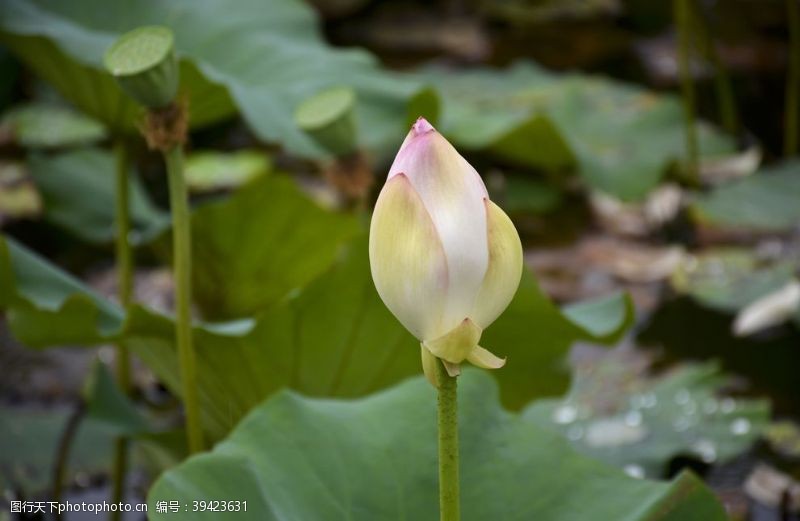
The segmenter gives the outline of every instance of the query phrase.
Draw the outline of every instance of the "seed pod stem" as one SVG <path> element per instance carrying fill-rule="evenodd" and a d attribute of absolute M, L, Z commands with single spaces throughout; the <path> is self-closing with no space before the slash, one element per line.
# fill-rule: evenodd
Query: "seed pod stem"
<path fill-rule="evenodd" d="M 195 356 L 192 343 L 191 316 L 191 255 L 190 226 L 188 204 L 188 195 L 183 172 L 183 150 L 181 146 L 176 146 L 164 153 L 167 169 L 170 197 L 170 205 L 173 222 L 173 268 L 175 280 L 176 338 L 181 374 L 181 381 L 186 417 L 186 426 L 190 453 L 203 451 L 203 438 L 200 420 L 200 410 L 198 398 Z"/>

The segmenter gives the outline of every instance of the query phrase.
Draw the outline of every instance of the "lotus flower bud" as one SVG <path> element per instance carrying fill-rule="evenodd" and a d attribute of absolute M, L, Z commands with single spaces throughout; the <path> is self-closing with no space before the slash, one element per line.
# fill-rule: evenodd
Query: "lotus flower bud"
<path fill-rule="evenodd" d="M 421 343 L 423 368 L 427 377 L 435 385 L 435 358 L 441 359 L 450 375 L 455 377 L 463 360 L 484 368 L 499 368 L 506 362 L 478 345 L 482 333 L 507 307 L 518 287 L 522 270 L 522 248 L 516 229 L 505 213 L 491 201 L 479 174 L 425 119 L 420 118 L 413 126 L 399 150 L 376 204 L 370 227 L 369 251 L 372 277 L 378 292 L 386 306 Z"/>

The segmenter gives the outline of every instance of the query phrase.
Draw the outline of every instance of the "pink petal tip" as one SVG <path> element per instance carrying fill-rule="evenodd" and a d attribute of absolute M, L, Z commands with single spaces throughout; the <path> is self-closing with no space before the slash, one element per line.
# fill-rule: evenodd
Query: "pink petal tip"
<path fill-rule="evenodd" d="M 421 135 L 430 132 L 434 132 L 435 128 L 423 117 L 419 117 L 416 121 L 412 127 L 412 131 L 415 136 Z"/>

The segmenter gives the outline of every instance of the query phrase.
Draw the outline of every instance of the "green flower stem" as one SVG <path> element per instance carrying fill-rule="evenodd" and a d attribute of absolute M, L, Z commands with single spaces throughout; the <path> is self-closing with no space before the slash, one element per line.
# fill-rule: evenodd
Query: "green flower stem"
<path fill-rule="evenodd" d="M 457 378 L 448 375 L 441 361 L 437 360 L 436 364 L 438 387 L 438 440 L 439 474 L 440 521 L 458 521 L 460 517 L 459 492 L 459 459 L 457 405 Z"/>
<path fill-rule="evenodd" d="M 200 419 L 200 411 L 198 399 L 195 356 L 192 343 L 191 316 L 191 257 L 190 226 L 188 206 L 188 197 L 183 170 L 183 151 L 181 145 L 176 145 L 164 153 L 169 183 L 170 202 L 173 224 L 173 258 L 175 286 L 177 341 L 183 398 L 186 415 L 186 428 L 190 453 L 196 453 L 203 450 L 203 440 Z"/>
<path fill-rule="evenodd" d="M 798 0 L 787 0 L 787 10 L 790 38 L 789 71 L 786 88 L 784 150 L 786 156 L 796 155 L 798 151 L 798 127 L 800 121 L 800 6 Z"/>
<path fill-rule="evenodd" d="M 115 248 L 119 299 L 126 312 L 131 302 L 133 282 L 133 264 L 131 248 L 129 243 L 130 227 L 128 181 L 129 160 L 123 138 L 118 138 L 113 145 L 116 169 L 115 192 L 115 217 L 116 229 Z M 127 472 L 127 463 L 128 441 L 127 437 L 120 437 L 115 441 L 112 501 L 117 504 L 124 500 L 125 477 Z M 116 371 L 118 384 L 123 393 L 129 394 L 131 389 L 130 364 L 130 356 L 126 347 L 118 343 L 116 357 Z M 111 516 L 111 520 L 117 520 L 121 518 L 121 511 L 114 511 Z"/>
<path fill-rule="evenodd" d="M 685 119 L 685 132 L 688 174 L 690 179 L 694 181 L 699 181 L 698 166 L 698 147 L 695 120 L 695 95 L 690 62 L 691 44 L 691 11 L 690 0 L 673 0 L 674 16 L 677 32 L 678 51 L 677 56 Z"/>

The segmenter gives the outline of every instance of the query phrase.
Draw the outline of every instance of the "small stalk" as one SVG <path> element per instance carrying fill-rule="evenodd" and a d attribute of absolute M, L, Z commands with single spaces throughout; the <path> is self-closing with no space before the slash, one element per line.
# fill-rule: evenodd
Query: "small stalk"
<path fill-rule="evenodd" d="M 738 130 L 738 114 L 731 80 L 715 46 L 711 31 L 711 24 L 695 1 L 693 7 L 696 14 L 693 18 L 702 37 L 704 53 L 714 68 L 714 81 L 719 115 L 723 127 L 728 133 L 735 134 Z"/>
<path fill-rule="evenodd" d="M 59 440 L 56 453 L 53 471 L 52 501 L 57 503 L 61 503 L 63 498 L 63 491 L 66 478 L 71 451 L 79 426 L 85 415 L 86 411 L 85 403 L 81 400 L 68 418 Z M 60 512 L 55 518 L 61 519 Z"/>
<path fill-rule="evenodd" d="M 129 242 L 130 228 L 128 181 L 129 159 L 123 138 L 118 138 L 113 145 L 116 169 L 115 192 L 115 215 L 116 229 L 115 248 L 119 299 L 124 309 L 128 311 L 132 299 L 133 279 L 133 263 L 131 247 Z M 125 479 L 127 471 L 128 438 L 121 436 L 115 440 L 112 494 L 112 503 L 121 503 L 124 499 Z M 121 343 L 116 346 L 116 374 L 119 387 L 127 395 L 131 393 L 130 355 L 126 347 Z M 111 519 L 115 521 L 121 519 L 121 511 L 117 510 L 111 513 Z"/>
<path fill-rule="evenodd" d="M 177 328 L 176 334 L 181 376 L 182 390 L 186 413 L 186 426 L 190 453 L 203 451 L 203 439 L 200 420 L 200 412 L 197 388 L 196 365 L 192 341 L 191 318 L 191 258 L 190 227 L 187 190 L 183 170 L 183 146 L 176 145 L 164 152 L 169 184 L 170 202 L 173 224 L 173 256 L 175 284 L 175 297 Z"/>
<path fill-rule="evenodd" d="M 459 459 L 457 405 L 457 378 L 449 376 L 441 361 L 436 360 L 437 380 L 439 384 L 438 391 L 438 439 L 440 521 L 459 521 L 460 517 L 459 488 Z"/>
<path fill-rule="evenodd" d="M 689 178 L 693 181 L 699 181 L 698 164 L 698 145 L 695 121 L 696 117 L 695 110 L 695 93 L 690 62 L 691 54 L 691 17 L 689 0 L 673 0 L 674 16 L 677 33 L 678 50 L 677 54 L 685 121 L 686 156 Z"/>
<path fill-rule="evenodd" d="M 785 101 L 785 118 L 784 153 L 788 157 L 798 154 L 798 126 L 800 124 L 800 6 L 798 0 L 787 0 L 787 10 L 790 42 L 789 65 L 789 71 L 787 81 Z"/>

